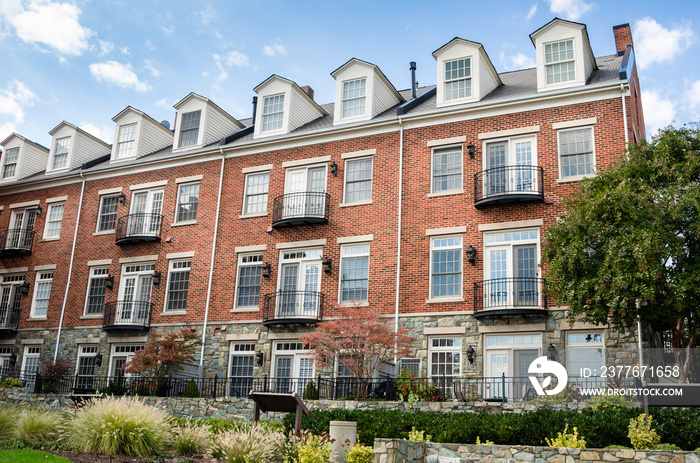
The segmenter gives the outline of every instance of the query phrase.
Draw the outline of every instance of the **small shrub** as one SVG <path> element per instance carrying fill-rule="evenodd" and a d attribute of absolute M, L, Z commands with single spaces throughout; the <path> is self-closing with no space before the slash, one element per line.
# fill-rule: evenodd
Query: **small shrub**
<path fill-rule="evenodd" d="M 487 440 L 483 442 L 482 443 L 479 436 L 477 436 L 476 439 L 476 444 L 479 445 L 495 445 L 493 441 Z"/>
<path fill-rule="evenodd" d="M 10 438 L 14 433 L 16 419 L 16 415 L 18 412 L 17 408 L 10 405 L 0 404 L 0 440 Z"/>
<path fill-rule="evenodd" d="M 107 395 L 120 396 L 127 394 L 128 390 L 124 385 L 115 382 L 111 382 L 105 387 L 99 388 L 98 391 L 99 392 Z"/>
<path fill-rule="evenodd" d="M 626 408 L 628 404 L 632 404 L 632 400 L 626 396 L 616 395 L 605 395 L 603 396 L 594 396 L 589 399 L 590 407 L 596 410 L 605 409 L 609 409 Z"/>
<path fill-rule="evenodd" d="M 318 390 L 316 386 L 315 385 L 313 380 L 311 380 L 306 386 L 302 395 L 303 400 L 317 400 L 319 396 Z"/>
<path fill-rule="evenodd" d="M 216 434 L 210 446 L 209 455 L 213 458 L 225 463 L 241 463 L 271 461 L 275 459 L 278 450 L 284 442 L 284 434 L 257 424 L 237 431 L 227 431 Z"/>
<path fill-rule="evenodd" d="M 373 447 L 366 446 L 360 443 L 353 445 L 349 452 L 346 453 L 346 463 L 372 463 L 374 458 L 374 452 Z"/>
<path fill-rule="evenodd" d="M 662 443 L 659 444 L 657 444 L 654 448 L 654 450 L 677 451 L 683 450 L 681 448 L 674 444 Z"/>
<path fill-rule="evenodd" d="M 74 370 L 74 369 L 70 362 L 58 358 L 56 361 L 46 361 L 41 363 L 38 369 L 38 373 L 41 377 L 42 383 L 42 393 L 59 393 L 59 385 L 61 378 L 69 377 Z"/>
<path fill-rule="evenodd" d="M 630 447 L 620 445 L 609 445 L 603 448 L 608 449 L 621 449 L 628 450 L 632 448 Z"/>
<path fill-rule="evenodd" d="M 33 408 L 27 408 L 21 410 L 15 418 L 16 422 L 14 432 L 16 438 L 37 441 L 41 442 L 53 440 L 58 434 L 60 422 L 60 415 L 54 412 Z"/>
<path fill-rule="evenodd" d="M 196 382 L 192 378 L 186 385 L 183 391 L 182 397 L 187 398 L 196 398 L 200 397 L 198 388 Z"/>
<path fill-rule="evenodd" d="M 583 448 L 587 447 L 585 438 L 578 436 L 578 431 L 577 426 L 573 428 L 574 433 L 568 433 L 568 423 L 567 423 L 563 432 L 559 432 L 556 438 L 550 440 L 549 438 L 545 438 L 546 442 L 549 447 Z"/>
<path fill-rule="evenodd" d="M 628 435 L 632 445 L 636 449 L 652 449 L 660 443 L 661 438 L 651 426 L 652 420 L 652 416 L 650 415 L 647 420 L 644 414 L 640 414 L 636 419 L 631 419 L 629 424 Z"/>
<path fill-rule="evenodd" d="M 412 441 L 421 442 L 431 442 L 432 436 L 430 435 L 425 435 L 425 432 L 422 430 L 418 430 L 417 431 L 415 427 L 412 427 L 412 432 L 411 430 L 408 434 L 408 440 Z"/>
<path fill-rule="evenodd" d="M 308 433 L 305 440 L 298 445 L 298 463 L 326 463 L 329 461 L 332 449 L 331 448 L 332 441 L 327 434 L 315 435 Z"/>
<path fill-rule="evenodd" d="M 0 387 L 23 387 L 22 381 L 16 378 L 7 378 L 3 380 L 0 380 Z"/>
<path fill-rule="evenodd" d="M 192 420 L 187 420 L 184 424 L 175 428 L 172 447 L 178 454 L 186 456 L 204 454 L 208 449 L 209 443 L 212 437 L 211 427 L 203 425 Z"/>

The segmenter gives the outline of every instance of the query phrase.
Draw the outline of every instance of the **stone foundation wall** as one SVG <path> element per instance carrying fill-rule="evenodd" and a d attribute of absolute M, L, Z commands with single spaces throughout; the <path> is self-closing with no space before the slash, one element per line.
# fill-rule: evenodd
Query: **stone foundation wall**
<path fill-rule="evenodd" d="M 374 463 L 463 463 L 472 462 L 495 463 L 593 463 L 597 462 L 624 463 L 700 463 L 700 453 L 684 451 L 589 449 L 556 448 L 537 446 L 519 446 L 460 444 L 444 444 L 386 439 L 375 439 L 374 448 Z"/>

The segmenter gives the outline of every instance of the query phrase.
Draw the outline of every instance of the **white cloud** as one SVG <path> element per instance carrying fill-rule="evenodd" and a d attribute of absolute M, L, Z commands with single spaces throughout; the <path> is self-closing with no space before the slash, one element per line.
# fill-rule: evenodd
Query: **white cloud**
<path fill-rule="evenodd" d="M 139 92 L 144 92 L 150 90 L 150 86 L 147 82 L 139 80 L 137 75 L 134 73 L 130 64 L 124 64 L 114 61 L 108 61 L 101 63 L 94 63 L 89 66 L 91 74 L 99 82 L 112 83 L 124 88 L 132 88 Z"/>
<path fill-rule="evenodd" d="M 548 0 L 550 11 L 556 15 L 568 20 L 576 21 L 593 7 L 591 3 L 587 3 L 583 0 Z"/>
<path fill-rule="evenodd" d="M 37 97 L 24 83 L 15 79 L 4 89 L 0 90 L 0 115 L 6 115 L 12 118 L 15 124 L 19 124 L 24 122 L 24 107 L 33 105 Z"/>
<path fill-rule="evenodd" d="M 646 17 L 635 22 L 634 30 L 636 35 L 635 43 L 636 55 L 640 69 L 643 69 L 654 63 L 671 62 L 680 54 L 689 48 L 696 39 L 695 35 L 689 24 L 682 24 L 675 28 L 669 30 L 657 23 L 653 18 Z"/>
<path fill-rule="evenodd" d="M 93 135 L 107 143 L 111 143 L 114 135 L 113 130 L 109 127 L 105 125 L 99 126 L 90 123 L 84 122 L 79 124 L 79 127 L 92 135 Z"/>
<path fill-rule="evenodd" d="M 213 18 L 214 18 L 216 13 L 213 9 L 210 4 L 207 4 L 206 9 L 202 11 L 196 12 L 195 11 L 195 16 L 199 16 L 201 23 L 205 25 L 210 23 Z"/>
<path fill-rule="evenodd" d="M 130 55 L 131 53 L 128 47 L 125 46 L 125 47 L 120 48 L 120 52 L 125 55 Z"/>
<path fill-rule="evenodd" d="M 167 109 L 172 109 L 172 107 L 173 105 L 168 102 L 167 98 L 162 98 L 162 99 L 155 102 L 155 105 Z"/>
<path fill-rule="evenodd" d="M 155 47 L 153 46 L 151 41 L 149 40 L 151 39 L 147 39 L 145 45 L 149 50 L 155 51 Z"/>
<path fill-rule="evenodd" d="M 536 3 L 532 5 L 526 17 L 526 21 L 530 21 L 535 14 L 536 14 L 538 5 L 537 3 Z"/>
<path fill-rule="evenodd" d="M 8 137 L 12 133 L 17 131 L 16 125 L 10 121 L 6 122 L 0 123 L 0 141 L 3 140 Z"/>
<path fill-rule="evenodd" d="M 510 63 L 512 67 L 511 69 L 522 69 L 531 68 L 536 66 L 535 60 L 531 57 L 519 52 L 519 53 L 510 57 Z"/>
<path fill-rule="evenodd" d="M 687 92 L 686 99 L 689 103 L 692 108 L 695 108 L 700 105 L 700 79 L 692 84 Z"/>
<path fill-rule="evenodd" d="M 216 83 L 219 83 L 224 81 L 228 79 L 228 74 L 224 67 L 223 66 L 222 62 L 222 58 L 219 54 L 214 54 L 213 56 L 216 66 L 219 71 L 219 73 L 217 77 L 216 78 Z"/>
<path fill-rule="evenodd" d="M 285 55 L 287 54 L 286 49 L 280 43 L 276 43 L 272 45 L 267 45 L 263 47 L 263 52 L 266 56 Z"/>
<path fill-rule="evenodd" d="M 646 124 L 647 136 L 651 137 L 655 134 L 659 128 L 665 127 L 673 123 L 676 116 L 676 109 L 674 104 L 670 99 L 664 98 L 657 90 L 642 90 L 642 105 Z"/>
<path fill-rule="evenodd" d="M 46 45 L 62 54 L 79 56 L 88 48 L 88 42 L 94 32 L 88 28 L 81 26 L 79 22 L 81 11 L 77 6 L 67 3 L 61 3 L 44 0 L 34 0 L 29 3 L 26 11 L 19 2 L 4 2 L 0 10 L 7 21 L 14 29 L 18 37 L 25 42 Z"/>
<path fill-rule="evenodd" d="M 244 54 L 237 51 L 230 51 L 226 56 L 226 64 L 229 66 L 237 66 L 241 67 L 249 65 L 249 57 Z"/>
<path fill-rule="evenodd" d="M 174 25 L 173 25 L 166 26 L 162 26 L 161 28 L 166 35 L 171 35 L 174 33 L 175 27 Z"/>
<path fill-rule="evenodd" d="M 144 60 L 144 65 L 145 69 L 149 71 L 153 77 L 159 77 L 160 73 L 160 71 L 154 67 L 152 61 L 148 59 Z"/>
<path fill-rule="evenodd" d="M 98 53 L 98 56 L 104 56 L 109 54 L 113 51 L 115 47 L 113 43 L 108 41 L 105 41 L 98 39 L 100 50 Z"/>

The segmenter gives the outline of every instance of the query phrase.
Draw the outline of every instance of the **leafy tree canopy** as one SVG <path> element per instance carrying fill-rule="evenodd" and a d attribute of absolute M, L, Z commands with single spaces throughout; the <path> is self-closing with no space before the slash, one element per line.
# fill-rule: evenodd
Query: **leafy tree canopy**
<path fill-rule="evenodd" d="M 134 373 L 149 374 L 156 377 L 165 377 L 171 367 L 183 369 L 181 364 L 193 361 L 196 348 L 202 344 L 193 328 L 185 327 L 178 331 L 165 334 L 153 333 L 149 342 L 144 348 L 136 352 L 133 358 L 122 367 L 126 373 Z"/>

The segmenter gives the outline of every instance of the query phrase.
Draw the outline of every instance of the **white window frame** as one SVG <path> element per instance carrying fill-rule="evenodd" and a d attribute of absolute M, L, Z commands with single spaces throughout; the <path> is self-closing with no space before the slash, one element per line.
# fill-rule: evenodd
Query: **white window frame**
<path fill-rule="evenodd" d="M 178 143 L 178 147 L 182 148 L 190 146 L 197 146 L 200 138 L 200 133 L 202 118 L 202 109 L 181 114 L 180 120 L 180 126 Z M 185 117 L 198 113 L 196 128 L 195 126 L 190 127 L 189 124 L 193 121 L 185 121 Z M 195 133 L 194 140 L 183 145 L 183 139 L 188 142 L 192 133 Z M 188 127 L 184 127 L 186 122 L 188 123 Z"/>
<path fill-rule="evenodd" d="M 136 157 L 136 133 L 137 123 L 135 123 L 120 125 L 117 138 L 116 159 L 120 160 L 125 159 L 130 159 Z M 127 139 L 128 136 L 132 137 Z"/>
<path fill-rule="evenodd" d="M 463 236 L 461 235 L 440 235 L 431 237 L 430 242 L 430 257 L 429 280 L 429 300 L 436 301 L 444 300 L 449 301 L 462 301 L 464 288 L 463 281 L 463 276 L 464 272 L 463 267 L 464 263 L 463 254 Z M 434 253 L 443 250 L 454 250 L 459 249 L 459 289 L 458 294 L 437 296 L 434 293 L 433 275 L 434 261 Z M 443 246 L 435 246 L 436 242 L 450 239 L 459 240 L 459 244 L 455 244 L 451 245 L 447 243 Z"/>
<path fill-rule="evenodd" d="M 443 71 L 445 95 L 445 102 L 457 101 L 470 99 L 472 96 L 472 69 L 473 69 L 471 56 L 467 57 L 462 57 L 443 61 Z M 448 78 L 446 74 L 449 72 L 455 72 L 451 70 L 447 71 L 447 65 L 450 64 L 457 63 L 460 61 L 465 61 L 465 69 L 468 69 L 468 74 L 462 77 Z M 455 84 L 459 85 L 460 82 L 465 82 L 465 96 L 450 97 L 450 93 L 456 91 L 459 95 L 459 89 L 455 90 L 448 90 L 448 86 L 451 84 Z"/>
<path fill-rule="evenodd" d="M 78 346 L 77 357 L 75 367 L 75 372 L 76 386 L 79 388 L 92 389 L 93 379 L 95 376 L 95 358 L 99 351 L 99 344 L 83 344 Z M 85 358 L 88 365 L 85 366 L 92 369 L 92 374 L 85 374 L 80 372 L 81 364 L 81 359 Z"/>
<path fill-rule="evenodd" d="M 593 126 L 582 126 L 580 127 L 576 127 L 558 130 L 557 133 L 557 146 L 559 170 L 559 181 L 573 181 L 580 180 L 587 177 L 595 176 L 596 168 L 595 132 Z M 588 129 L 591 139 L 591 149 L 590 153 L 592 157 L 592 172 L 580 175 L 575 175 L 563 176 L 563 168 L 561 148 L 561 134 L 564 133 L 580 131 L 583 131 Z M 589 153 L 588 151 L 576 152 L 578 153 L 563 155 L 566 156 L 575 157 L 580 156 L 584 156 Z"/>
<path fill-rule="evenodd" d="M 576 42 L 574 38 L 565 38 L 567 39 L 557 40 L 543 44 L 544 68 L 544 77 L 546 85 L 551 86 L 556 86 L 576 81 Z M 547 60 L 547 47 L 552 47 L 555 45 L 559 46 L 563 43 L 568 48 L 569 41 L 571 44 L 571 49 L 572 57 L 549 62 Z M 569 79 L 568 76 L 570 69 L 566 70 L 567 79 L 556 82 L 549 82 L 548 70 L 553 68 L 555 66 L 561 66 L 565 64 L 568 66 L 573 66 L 574 77 Z M 557 55 L 561 53 L 561 51 L 557 51 Z"/>
<path fill-rule="evenodd" d="M 259 172 L 249 173 L 245 175 L 245 180 L 242 215 L 246 216 L 265 215 L 267 214 L 267 206 L 269 198 L 269 185 L 270 171 L 263 171 Z M 253 208 L 249 207 L 248 199 L 258 196 L 265 196 L 265 201 L 260 203 L 262 206 L 261 210 L 252 210 Z M 258 178 L 267 178 L 264 182 L 264 193 L 254 192 L 253 194 L 250 190 L 252 187 L 256 187 L 259 185 L 251 185 L 251 181 Z"/>
<path fill-rule="evenodd" d="M 345 160 L 344 181 L 344 191 L 343 204 L 357 204 L 370 203 L 372 200 L 372 193 L 374 169 L 373 156 L 368 156 L 366 157 L 354 158 Z M 348 199 L 348 185 L 363 183 L 368 181 L 369 185 L 369 197 L 361 199 L 353 200 L 352 201 Z M 351 172 L 350 166 L 356 163 L 360 165 L 360 163 L 369 161 L 370 165 L 369 170 L 370 174 L 368 179 L 353 180 L 349 181 L 349 175 Z"/>
<path fill-rule="evenodd" d="M 532 193 L 539 194 L 539 172 L 536 168 L 538 164 L 537 157 L 537 135 L 532 135 L 517 137 L 485 140 L 483 144 L 483 155 L 481 180 L 482 188 L 482 197 L 512 193 L 525 194 Z M 505 145 L 505 166 L 499 166 L 507 168 L 501 173 L 488 171 L 493 168 L 490 164 L 490 148 L 497 145 Z M 517 146 L 528 142 L 531 144 L 530 160 L 527 164 L 518 160 Z M 514 169 L 518 166 L 529 166 L 533 168 L 528 171 Z M 500 188 L 493 189 L 493 183 L 499 184 Z M 495 176 L 496 182 L 492 182 Z"/>
<path fill-rule="evenodd" d="M 105 281 L 109 276 L 109 266 L 93 266 L 90 267 L 84 310 L 84 316 L 90 317 L 92 316 L 99 317 L 103 314 L 107 288 L 103 285 L 104 291 L 101 311 L 92 313 L 88 312 L 91 294 L 90 293 L 94 282 L 100 280 Z"/>
<path fill-rule="evenodd" d="M 184 223 L 196 223 L 199 199 L 200 195 L 200 182 L 192 182 L 188 183 L 183 183 L 178 185 L 177 203 L 175 213 L 175 223 L 181 224 Z M 190 187 L 196 187 L 195 191 L 195 195 L 189 195 L 188 199 L 192 199 L 193 196 L 197 196 L 195 201 L 183 202 L 183 188 L 188 188 Z M 187 206 L 191 207 L 195 210 L 193 212 L 189 211 L 185 212 L 181 211 L 181 207 L 187 207 Z M 193 218 L 180 218 L 184 215 L 193 215 Z"/>
<path fill-rule="evenodd" d="M 227 371 L 228 385 L 226 396 L 241 397 L 248 397 L 254 377 L 255 366 L 255 342 L 231 342 L 229 348 L 229 359 Z M 233 357 L 240 358 L 244 358 L 251 361 L 250 366 L 246 365 L 239 366 L 239 368 L 246 368 L 250 367 L 251 371 L 251 376 L 233 375 Z M 236 394 L 231 393 L 236 389 Z M 241 382 L 236 382 L 239 378 Z"/>
<path fill-rule="evenodd" d="M 430 181 L 431 187 L 431 194 L 436 195 L 442 195 L 464 193 L 463 178 L 464 163 L 463 156 L 463 149 L 462 145 L 454 145 L 452 146 L 441 146 L 432 148 L 431 153 Z M 437 175 L 435 170 L 436 166 L 436 155 L 451 154 L 456 153 L 459 152 L 459 172 L 458 174 L 459 179 L 457 188 L 449 189 L 443 189 L 437 190 L 435 180 Z M 444 174 L 450 176 L 457 175 L 456 173 L 451 173 L 449 174 Z"/>
<path fill-rule="evenodd" d="M 340 253 L 339 280 L 338 303 L 351 305 L 357 303 L 364 305 L 368 303 L 369 291 L 369 281 L 370 249 L 370 242 L 360 242 L 342 245 Z M 366 298 L 361 298 L 343 299 L 343 283 L 345 280 L 344 264 L 347 260 L 356 259 L 362 259 L 367 258 L 367 274 L 366 278 L 357 278 L 347 279 L 351 281 L 360 281 L 364 280 L 366 285 Z"/>
<path fill-rule="evenodd" d="M 18 167 L 19 155 L 20 147 L 12 148 L 6 150 L 3 158 L 2 173 L 2 180 L 15 178 L 18 174 Z M 11 165 L 13 167 L 12 171 L 12 175 L 7 175 L 8 169 Z"/>
<path fill-rule="evenodd" d="M 110 358 L 109 363 L 108 376 L 113 378 L 120 377 L 125 377 L 125 378 L 137 376 L 137 374 L 127 373 L 122 371 L 122 375 L 113 375 L 114 363 L 115 357 L 126 357 L 125 363 L 133 359 L 137 351 L 144 348 L 144 343 L 113 343 L 110 352 Z M 119 350 L 124 352 L 116 352 Z"/>
<path fill-rule="evenodd" d="M 263 106 L 261 116 L 261 132 L 266 133 L 270 132 L 270 133 L 282 130 L 284 127 L 284 116 L 285 92 L 267 96 L 263 97 Z"/>
<path fill-rule="evenodd" d="M 262 267 L 264 264 L 264 256 L 262 252 L 255 252 L 251 253 L 241 253 L 238 257 L 238 261 L 235 285 L 234 309 L 239 310 L 247 310 L 258 311 L 260 306 L 260 300 L 262 295 L 260 289 L 262 281 L 262 275 L 259 276 L 260 283 L 258 286 L 258 304 L 254 305 L 239 305 L 239 300 L 241 285 L 241 271 L 243 268 L 260 267 L 260 273 L 262 273 Z M 246 286 L 251 288 L 254 286 Z"/>
<path fill-rule="evenodd" d="M 34 292 L 32 301 L 30 318 L 35 318 L 44 319 L 47 317 L 50 301 L 52 286 L 54 275 L 54 270 L 50 270 L 46 271 L 37 271 L 34 286 Z M 38 299 L 40 287 L 44 286 L 48 283 L 48 288 L 46 293 L 46 297 L 42 297 L 40 301 L 46 301 L 46 307 L 37 307 L 38 305 L 39 299 Z M 46 309 L 46 313 L 41 314 L 37 314 L 37 309 L 42 310 Z"/>
<path fill-rule="evenodd" d="M 51 164 L 50 171 L 68 169 L 69 167 L 71 144 L 71 137 L 70 136 L 57 139 L 54 147 L 54 151 L 51 157 Z M 64 165 L 57 167 L 56 162 L 57 156 L 61 156 L 65 155 Z M 63 150 L 58 153 L 59 147 Z M 65 148 L 65 151 L 62 149 Z"/>
<path fill-rule="evenodd" d="M 187 308 L 187 302 L 189 295 L 189 289 L 191 277 L 191 270 L 192 258 L 185 258 L 183 259 L 173 259 L 169 261 L 168 275 L 167 279 L 165 300 L 164 307 L 164 313 L 184 313 Z M 184 292 L 185 296 L 184 302 L 185 308 L 170 308 L 172 295 L 172 293 Z M 185 289 L 173 290 L 171 287 L 171 283 L 175 283 L 172 279 L 175 274 L 182 274 L 187 272 L 187 279 L 183 281 L 185 285 Z"/>
<path fill-rule="evenodd" d="M 30 345 L 26 345 L 23 352 L 22 361 L 20 372 L 22 379 L 30 379 L 29 376 L 37 373 L 40 362 L 41 350 L 41 346 Z M 29 374 L 26 370 L 27 364 L 29 359 L 37 359 L 35 368 Z"/>
<path fill-rule="evenodd" d="M 366 103 L 367 79 L 365 76 L 360 78 L 348 80 L 343 82 L 343 86 L 341 92 L 341 119 L 351 119 L 365 116 L 366 110 Z M 352 115 L 348 114 L 349 112 L 353 113 Z M 351 85 L 353 88 L 349 88 Z"/>
<path fill-rule="evenodd" d="M 65 202 L 58 203 L 53 203 L 48 205 L 47 210 L 45 225 L 43 233 L 43 240 L 54 239 L 59 239 L 60 235 L 63 217 L 65 210 Z M 53 213 L 60 214 L 58 217 L 53 217 Z M 60 213 L 55 211 L 60 208 Z"/>
<path fill-rule="evenodd" d="M 277 377 L 277 358 L 281 356 L 292 356 L 290 378 L 298 380 L 288 382 L 289 390 L 285 392 L 297 392 L 298 396 L 303 396 L 304 390 L 310 381 L 314 380 L 316 371 L 315 367 L 311 358 L 311 353 L 309 348 L 304 348 L 302 341 L 290 339 L 286 340 L 274 341 L 272 347 L 271 377 L 277 379 L 272 386 L 276 386 L 283 383 L 284 378 Z M 302 359 L 310 361 L 307 366 L 311 368 L 311 375 L 301 378 L 300 373 L 300 364 Z"/>
<path fill-rule="evenodd" d="M 118 219 L 119 201 L 119 194 L 107 194 L 100 196 L 100 202 L 97 216 L 96 233 L 110 233 L 115 231 Z M 114 226 L 110 228 L 101 229 L 102 218 L 104 214 L 105 200 L 114 198 L 115 202 L 114 220 Z"/>
<path fill-rule="evenodd" d="M 600 349 L 602 362 L 600 367 L 605 366 L 605 341 L 604 332 L 599 330 L 584 331 L 566 331 L 566 359 L 567 371 L 570 377 L 579 377 L 583 375 L 578 371 L 573 371 L 573 358 L 574 351 L 583 350 L 593 350 Z M 592 342 L 581 342 L 577 340 L 572 341 L 570 336 L 591 336 Z M 601 371 L 595 371 L 594 369 L 593 374 L 600 378 Z M 600 341 L 595 341 L 596 336 L 600 336 Z"/>
<path fill-rule="evenodd" d="M 422 359 L 418 358 L 401 358 L 398 363 L 397 370 L 397 375 L 401 373 L 404 368 L 415 378 L 420 378 L 422 373 Z M 407 365 L 417 365 L 417 371 L 410 371 L 411 367 Z"/>
<path fill-rule="evenodd" d="M 440 336 L 432 336 L 428 337 L 428 372 L 427 377 L 432 379 L 434 385 L 438 387 L 442 388 L 442 382 L 443 374 L 446 380 L 446 392 L 451 393 L 452 387 L 452 381 L 448 381 L 448 378 L 455 379 L 461 378 L 463 368 L 462 344 L 462 336 L 446 335 Z M 450 365 L 452 369 L 452 373 L 450 374 L 440 373 L 440 365 L 445 366 Z M 432 354 L 445 354 L 445 362 L 438 361 L 436 364 Z M 452 357 L 452 362 L 448 364 L 447 359 L 448 354 Z M 454 393 L 450 396 L 454 397 Z M 439 345 L 444 343 L 446 345 Z M 452 345 L 447 344 L 452 343 Z"/>

